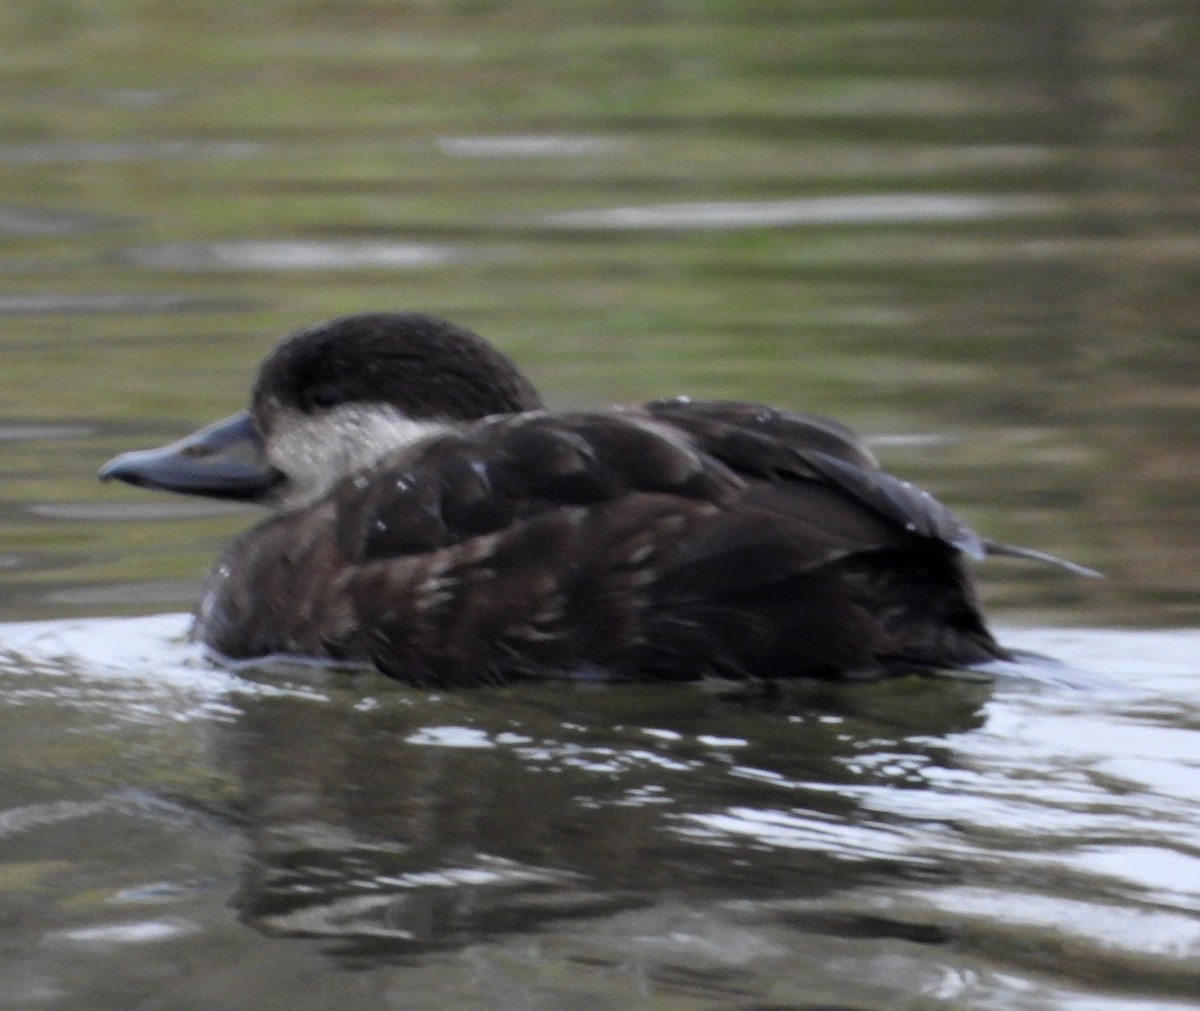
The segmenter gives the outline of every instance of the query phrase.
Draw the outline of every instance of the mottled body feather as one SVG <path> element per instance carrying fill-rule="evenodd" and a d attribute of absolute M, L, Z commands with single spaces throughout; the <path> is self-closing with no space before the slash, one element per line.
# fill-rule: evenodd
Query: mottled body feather
<path fill-rule="evenodd" d="M 283 652 L 369 662 L 397 678 L 428 684 L 475 683 L 564 674 L 584 665 L 622 678 L 758 678 L 876 676 L 904 667 L 972 663 L 1003 655 L 981 622 L 957 554 L 967 531 L 936 501 L 915 489 L 904 499 L 856 438 L 829 420 L 770 410 L 759 405 L 662 401 L 638 409 L 574 414 L 533 412 L 480 420 L 415 444 L 344 480 L 316 507 L 279 514 L 234 541 L 213 573 L 201 605 L 197 635 L 231 657 Z"/>

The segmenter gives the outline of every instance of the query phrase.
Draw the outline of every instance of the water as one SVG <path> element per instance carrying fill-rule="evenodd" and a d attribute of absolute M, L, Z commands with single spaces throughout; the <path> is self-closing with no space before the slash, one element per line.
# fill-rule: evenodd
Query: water
<path fill-rule="evenodd" d="M 1196 632 L 1009 632 L 1013 644 L 1073 656 L 1089 673 L 1034 662 L 1000 668 L 993 682 L 907 679 L 881 685 L 799 686 L 780 702 L 729 702 L 690 688 L 535 686 L 444 695 L 413 692 L 375 678 L 299 669 L 233 673 L 209 666 L 181 642 L 186 620 L 180 617 L 13 624 L 4 631 L 4 883 L 10 913 L 0 990 L 9 1007 L 96 1007 L 319 1007 L 350 999 L 364 1006 L 569 1007 L 1189 1007 L 1200 983 L 1200 817 Z"/>
<path fill-rule="evenodd" d="M 1200 683 L 1197 285 L 1196 76 L 1184 4 L 764 5 L 617 2 L 202 5 L 83 4 L 0 5 L 4 56 L 0 100 L 0 769 L 0 1006 L 19 1008 L 868 1008 L 1139 1009 L 1200 1007 Z M 775 702 L 724 699 L 693 688 L 534 686 L 440 695 L 412 691 L 373 675 L 300 668 L 223 670 L 185 643 L 186 611 L 215 552 L 254 512 L 96 485 L 94 469 L 116 451 L 159 443 L 240 407 L 252 365 L 282 332 L 342 312 L 400 307 L 434 310 L 497 339 L 562 407 L 669 395 L 740 396 L 834 414 L 870 436 L 890 469 L 932 490 L 985 532 L 1103 569 L 1103 582 L 1001 560 L 979 568 L 985 605 L 1006 643 L 1059 659 L 1002 666 L 985 678 L 905 679 L 881 685 L 797 686 Z"/>

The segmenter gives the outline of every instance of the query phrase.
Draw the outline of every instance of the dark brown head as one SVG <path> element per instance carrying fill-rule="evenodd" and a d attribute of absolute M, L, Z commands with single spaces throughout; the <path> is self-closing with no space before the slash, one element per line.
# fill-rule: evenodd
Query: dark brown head
<path fill-rule="evenodd" d="M 267 421 L 283 406 L 312 416 L 344 404 L 389 406 L 409 420 L 447 423 L 472 420 L 490 415 L 527 411 L 542 407 L 541 397 L 512 361 L 473 332 L 440 319 L 417 313 L 373 313 L 341 317 L 300 331 L 280 342 L 261 364 L 251 397 L 251 413 Z"/>

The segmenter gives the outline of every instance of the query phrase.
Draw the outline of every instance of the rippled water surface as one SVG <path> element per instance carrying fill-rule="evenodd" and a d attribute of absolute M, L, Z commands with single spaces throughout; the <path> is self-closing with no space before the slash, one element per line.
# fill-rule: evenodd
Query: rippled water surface
<path fill-rule="evenodd" d="M 3 631 L 4 897 L 10 911 L 0 993 L 12 1006 L 89 1007 L 319 1007 L 350 999 L 365 1006 L 574 1007 L 1187 1007 L 1200 987 L 1200 696 L 1194 672 L 1200 632 L 1008 632 L 1012 644 L 1073 656 L 1089 673 L 1034 661 L 997 668 L 989 682 L 909 678 L 879 685 L 799 687 L 772 703 L 716 699 L 694 688 L 539 686 L 439 695 L 404 690 L 373 676 L 298 670 L 222 672 L 182 645 L 185 618 L 12 624 Z"/>
<path fill-rule="evenodd" d="M 1200 1008 L 1200 256 L 1195 15 L 1185 4 L 761 4 L 624 2 L 198 3 L 0 4 L 0 771 L 0 1008 L 219 1008 L 1082 1009 Z M 555 405 L 603 404 L 666 394 L 750 398 L 837 415 L 867 435 L 890 469 L 929 488 L 986 533 L 1103 569 L 1105 581 L 999 560 L 979 568 L 981 595 L 1005 642 L 1040 655 L 980 675 L 792 688 L 776 700 L 729 699 L 692 687 L 557 685 L 431 695 L 368 674 L 295 667 L 220 669 L 186 644 L 187 610 L 218 547 L 255 517 L 251 510 L 96 485 L 95 468 L 114 452 L 162 442 L 240 407 L 253 364 L 282 332 L 342 312 L 403 307 L 430 310 L 478 328 L 524 364 Z"/>

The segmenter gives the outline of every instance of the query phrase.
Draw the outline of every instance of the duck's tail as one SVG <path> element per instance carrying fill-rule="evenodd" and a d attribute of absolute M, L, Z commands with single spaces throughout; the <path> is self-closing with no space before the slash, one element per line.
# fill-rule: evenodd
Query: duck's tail
<path fill-rule="evenodd" d="M 1058 557 L 1047 553 L 1028 548 L 1010 545 L 984 539 L 983 546 L 985 555 L 1016 558 L 1054 565 L 1080 576 L 1091 578 L 1105 578 L 1101 572 Z"/>

